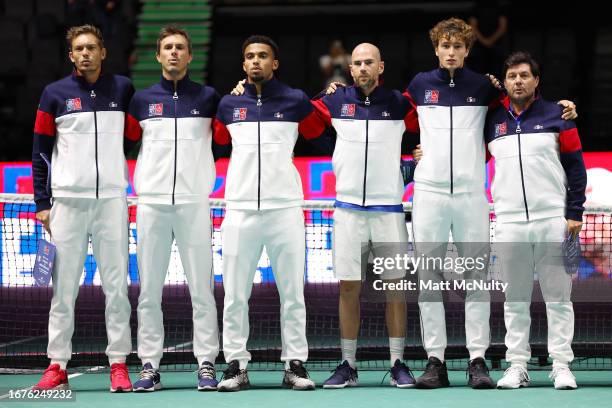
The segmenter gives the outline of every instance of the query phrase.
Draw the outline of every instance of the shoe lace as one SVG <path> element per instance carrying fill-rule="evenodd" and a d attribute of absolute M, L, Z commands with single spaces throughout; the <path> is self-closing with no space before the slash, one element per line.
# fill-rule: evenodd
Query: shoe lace
<path fill-rule="evenodd" d="M 229 364 L 227 368 L 223 373 L 222 379 L 231 379 L 236 377 L 240 372 L 239 364 L 233 362 Z"/>
<path fill-rule="evenodd" d="M 522 367 L 520 366 L 512 366 L 505 370 L 504 375 L 504 376 L 509 375 L 516 375 L 522 380 L 530 381 L 530 378 L 527 371 Z"/>
<path fill-rule="evenodd" d="M 354 376 L 351 369 L 350 365 L 347 363 L 343 362 L 342 364 L 338 365 L 335 369 L 331 370 L 332 373 L 345 377 L 353 378 Z"/>
<path fill-rule="evenodd" d="M 564 374 L 568 375 L 573 376 L 573 375 L 569 369 L 570 368 L 564 367 L 553 367 L 553 369 L 549 375 L 549 378 L 554 380 L 558 375 Z"/>
<path fill-rule="evenodd" d="M 198 377 L 203 378 L 207 378 L 214 379 L 216 376 L 216 372 L 214 367 L 207 365 L 202 365 L 198 370 Z"/>
<path fill-rule="evenodd" d="M 291 365 L 290 367 L 290 371 L 300 378 L 309 378 L 308 373 L 306 369 L 303 365 L 299 364 L 300 365 Z"/>
<path fill-rule="evenodd" d="M 480 361 L 475 361 L 472 363 L 468 364 L 468 368 L 466 370 L 466 378 L 470 375 L 474 375 L 480 372 L 484 372 L 485 375 L 488 375 L 489 373 L 488 367 L 483 362 L 479 360 Z"/>
<path fill-rule="evenodd" d="M 157 372 L 158 371 L 152 368 L 148 368 L 140 371 L 139 376 L 140 379 L 148 379 L 152 380 L 156 376 Z"/>
<path fill-rule="evenodd" d="M 111 376 L 115 378 L 123 380 L 127 377 L 127 369 L 123 366 L 115 366 L 111 367 Z"/>
<path fill-rule="evenodd" d="M 382 385 L 389 374 L 391 373 L 392 376 L 396 376 L 394 377 L 397 378 L 396 374 L 400 371 L 405 370 L 411 377 L 415 377 L 409 367 L 404 364 L 403 362 L 396 366 L 395 365 L 388 370 L 381 381 L 381 385 Z"/>

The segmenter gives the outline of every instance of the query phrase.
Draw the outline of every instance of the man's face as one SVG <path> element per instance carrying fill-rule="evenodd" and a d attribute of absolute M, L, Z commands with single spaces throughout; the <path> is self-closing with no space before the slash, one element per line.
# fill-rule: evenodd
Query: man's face
<path fill-rule="evenodd" d="M 463 67 L 465 58 L 468 56 L 469 52 L 464 41 L 453 36 L 449 38 L 441 38 L 435 50 L 435 53 L 439 60 L 440 67 L 445 69 L 452 70 Z"/>
<path fill-rule="evenodd" d="M 106 49 L 100 46 L 98 39 L 95 35 L 88 33 L 77 36 L 77 37 L 72 40 L 71 49 L 69 53 L 69 57 L 78 71 L 82 74 L 97 72 L 101 69 L 101 65 L 106 56 Z"/>
<path fill-rule="evenodd" d="M 254 43 L 247 46 L 244 52 L 243 69 L 251 83 L 258 83 L 272 78 L 274 71 L 278 68 L 279 64 L 278 60 L 275 59 L 273 50 L 269 45 L 260 43 Z"/>
<path fill-rule="evenodd" d="M 378 84 L 379 77 L 384 72 L 384 62 L 380 60 L 380 54 L 376 48 L 370 44 L 361 44 L 354 49 L 351 58 L 350 70 L 355 84 L 361 88 L 367 90 Z"/>
<path fill-rule="evenodd" d="M 531 71 L 530 65 L 526 63 L 523 63 L 509 68 L 506 73 L 504 80 L 505 86 L 508 92 L 509 97 L 512 102 L 521 105 L 533 98 L 539 82 L 539 77 L 534 77 Z"/>
<path fill-rule="evenodd" d="M 189 50 L 187 39 L 182 35 L 178 34 L 174 34 L 164 38 L 160 44 L 160 50 L 156 57 L 158 62 L 162 65 L 162 70 L 172 77 L 185 75 L 188 65 L 192 60 L 192 55 Z"/>

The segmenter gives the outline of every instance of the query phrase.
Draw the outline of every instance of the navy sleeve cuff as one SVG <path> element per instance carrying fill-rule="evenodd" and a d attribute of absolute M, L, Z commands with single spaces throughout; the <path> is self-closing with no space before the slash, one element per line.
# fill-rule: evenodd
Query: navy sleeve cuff
<path fill-rule="evenodd" d="M 47 199 L 40 199 L 35 201 L 36 205 L 36 212 L 40 212 L 41 211 L 50 209 L 52 207 L 50 198 L 45 198 Z"/>

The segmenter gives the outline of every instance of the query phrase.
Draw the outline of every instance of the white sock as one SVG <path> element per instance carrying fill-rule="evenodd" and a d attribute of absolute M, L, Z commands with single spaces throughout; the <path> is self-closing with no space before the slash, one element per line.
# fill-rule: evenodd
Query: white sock
<path fill-rule="evenodd" d="M 59 365 L 61 370 L 66 370 L 68 360 L 56 360 L 52 359 L 50 363 L 50 365 L 57 364 Z"/>
<path fill-rule="evenodd" d="M 341 339 L 341 343 L 342 359 L 344 361 L 346 360 L 353 369 L 356 367 L 356 360 L 357 340 L 345 339 Z"/>
<path fill-rule="evenodd" d="M 126 361 L 125 357 L 120 357 L 122 358 L 109 358 L 109 363 L 112 367 L 112 365 L 117 363 L 120 364 L 125 363 Z"/>
<path fill-rule="evenodd" d="M 389 337 L 390 361 L 391 368 L 394 366 L 396 360 L 404 361 L 403 360 L 404 349 L 405 343 L 405 338 L 401 337 L 396 338 L 394 337 Z"/>
<path fill-rule="evenodd" d="M 203 363 L 204 362 L 208 362 L 215 366 L 215 359 L 211 359 L 210 357 L 204 356 L 199 356 L 198 358 L 197 356 L 198 367 L 201 367 Z"/>

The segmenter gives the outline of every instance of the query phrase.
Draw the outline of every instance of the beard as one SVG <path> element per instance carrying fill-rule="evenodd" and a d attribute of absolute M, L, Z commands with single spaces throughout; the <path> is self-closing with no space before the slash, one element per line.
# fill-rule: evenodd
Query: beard
<path fill-rule="evenodd" d="M 374 78 L 370 77 L 366 78 L 368 79 L 360 78 L 358 78 L 357 85 L 363 90 L 369 90 L 375 83 L 375 82 Z"/>
<path fill-rule="evenodd" d="M 259 73 L 253 74 L 248 75 L 251 82 L 258 83 L 263 81 L 264 79 L 263 71 Z"/>
<path fill-rule="evenodd" d="M 512 102 L 520 106 L 524 105 L 532 99 L 534 98 L 535 93 L 528 94 L 524 93 L 522 95 L 518 96 L 513 96 L 510 98 Z"/>

